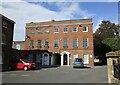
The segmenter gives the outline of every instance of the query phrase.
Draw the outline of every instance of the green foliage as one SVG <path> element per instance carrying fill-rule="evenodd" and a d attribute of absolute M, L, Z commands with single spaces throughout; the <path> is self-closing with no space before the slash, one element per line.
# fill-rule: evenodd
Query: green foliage
<path fill-rule="evenodd" d="M 120 37 L 116 37 L 114 38 L 108 38 L 103 40 L 102 43 L 106 44 L 107 45 L 111 48 L 112 51 L 115 51 L 120 50 Z"/>
<path fill-rule="evenodd" d="M 118 25 L 114 25 L 116 24 L 109 22 L 111 21 L 102 21 L 102 22 L 99 26 L 99 27 L 95 33 L 94 34 L 94 52 L 95 54 L 93 55 L 98 56 L 100 57 L 98 58 L 103 57 L 104 57 L 107 52 L 112 51 L 120 50 L 120 37 L 116 34 L 118 33 L 118 29 L 120 29 L 120 26 Z"/>

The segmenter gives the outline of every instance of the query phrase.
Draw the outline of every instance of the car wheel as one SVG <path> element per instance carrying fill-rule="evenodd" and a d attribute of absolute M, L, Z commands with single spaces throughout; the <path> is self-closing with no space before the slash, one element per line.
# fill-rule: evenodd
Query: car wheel
<path fill-rule="evenodd" d="M 27 65 L 26 67 L 25 65 L 24 70 L 27 71 L 28 69 Z"/>

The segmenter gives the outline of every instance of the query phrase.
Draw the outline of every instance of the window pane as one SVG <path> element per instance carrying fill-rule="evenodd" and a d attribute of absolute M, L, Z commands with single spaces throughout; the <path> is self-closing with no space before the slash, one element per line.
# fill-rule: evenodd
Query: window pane
<path fill-rule="evenodd" d="M 63 32 L 67 32 L 67 28 L 65 28 L 64 27 Z"/>
<path fill-rule="evenodd" d="M 88 27 L 87 26 L 83 26 L 83 32 L 87 32 L 88 31 Z"/>
<path fill-rule="evenodd" d="M 49 47 L 49 40 L 47 38 L 44 43 L 45 48 L 46 47 Z"/>
<path fill-rule="evenodd" d="M 46 29 L 45 33 L 48 34 L 49 34 L 49 29 Z"/>
<path fill-rule="evenodd" d="M 7 22 L 3 21 L 2 27 L 3 26 L 5 28 L 7 28 Z"/>
<path fill-rule="evenodd" d="M 55 48 L 58 47 L 58 39 L 55 39 L 54 42 L 54 46 Z"/>
<path fill-rule="evenodd" d="M 33 46 L 33 40 L 30 40 L 30 46 Z"/>
<path fill-rule="evenodd" d="M 77 32 L 77 28 L 75 27 L 73 27 L 72 32 Z"/>
<path fill-rule="evenodd" d="M 38 40 L 38 45 L 41 45 L 41 40 Z"/>
<path fill-rule="evenodd" d="M 73 38 L 73 48 L 78 48 L 78 38 Z"/>
<path fill-rule="evenodd" d="M 88 38 L 83 38 L 83 47 L 88 47 Z"/>
<path fill-rule="evenodd" d="M 55 27 L 54 32 L 58 33 L 59 29 L 57 27 L 56 29 Z"/>
<path fill-rule="evenodd" d="M 2 34 L 2 43 L 4 43 L 5 45 L 6 41 L 6 35 L 4 34 Z"/>
<path fill-rule="evenodd" d="M 65 38 L 63 40 L 63 48 L 68 48 L 68 40 L 69 39 Z"/>
<path fill-rule="evenodd" d="M 30 31 L 30 34 L 34 34 L 34 30 L 32 28 Z"/>
<path fill-rule="evenodd" d="M 41 34 L 42 32 L 42 30 L 38 30 L 38 34 Z"/>
<path fill-rule="evenodd" d="M 38 40 L 37 43 L 37 48 L 41 48 L 41 40 Z"/>

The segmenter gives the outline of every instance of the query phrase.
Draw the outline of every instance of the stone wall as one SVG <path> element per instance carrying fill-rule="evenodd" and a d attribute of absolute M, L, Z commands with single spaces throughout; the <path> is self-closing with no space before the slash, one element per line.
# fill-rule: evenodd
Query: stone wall
<path fill-rule="evenodd" d="M 118 63 L 118 60 L 120 60 L 120 51 L 115 51 L 117 52 L 110 52 L 106 54 L 107 58 L 108 72 L 108 83 L 118 83 L 120 85 L 120 77 L 115 78 L 117 77 L 115 77 L 115 72 L 116 68 L 113 66 L 115 66 L 113 61 L 117 61 L 116 64 L 118 65 L 118 69 L 120 69 L 120 63 Z M 118 76 L 120 74 L 120 70 L 118 70 Z"/>

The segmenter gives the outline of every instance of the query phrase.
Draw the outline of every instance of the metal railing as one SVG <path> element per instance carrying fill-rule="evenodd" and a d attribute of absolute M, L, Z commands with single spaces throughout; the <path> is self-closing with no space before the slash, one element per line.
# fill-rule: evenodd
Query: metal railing
<path fill-rule="evenodd" d="M 113 67 L 114 73 L 114 77 L 120 80 L 120 58 L 113 60 Z"/>

